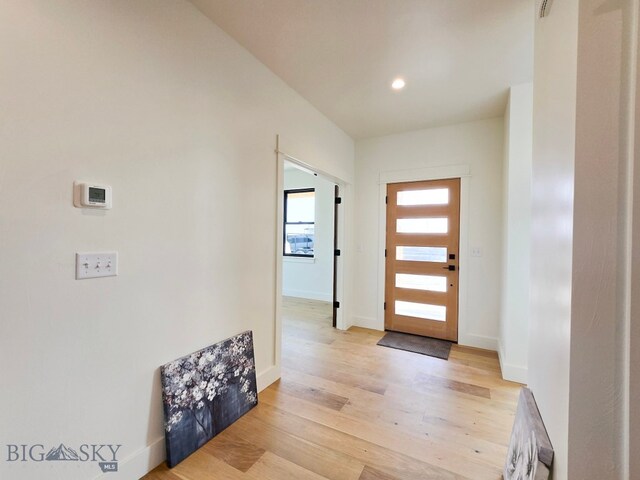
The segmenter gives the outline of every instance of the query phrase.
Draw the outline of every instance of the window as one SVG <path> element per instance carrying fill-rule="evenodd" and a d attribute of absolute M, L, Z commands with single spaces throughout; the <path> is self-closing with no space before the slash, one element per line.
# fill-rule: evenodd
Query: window
<path fill-rule="evenodd" d="M 285 190 L 284 195 L 284 251 L 284 256 L 309 257 L 313 258 L 314 254 L 315 203 L 315 189 L 305 189 Z"/>

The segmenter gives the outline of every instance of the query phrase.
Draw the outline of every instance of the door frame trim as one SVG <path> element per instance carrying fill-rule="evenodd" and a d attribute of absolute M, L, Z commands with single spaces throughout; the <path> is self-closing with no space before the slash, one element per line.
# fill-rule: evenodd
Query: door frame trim
<path fill-rule="evenodd" d="M 451 165 L 416 169 L 381 172 L 379 176 L 379 215 L 378 248 L 377 322 L 379 330 L 384 330 L 385 275 L 386 271 L 385 259 L 386 237 L 386 200 L 387 184 L 417 181 L 440 180 L 455 178 L 460 178 L 460 214 L 459 263 L 464 267 L 459 271 L 458 310 L 458 344 L 485 347 L 476 343 L 468 334 L 467 300 L 468 296 L 468 231 L 469 181 L 471 177 L 469 165 Z"/>
<path fill-rule="evenodd" d="M 277 179 L 276 232 L 276 272 L 275 313 L 276 329 L 275 349 L 276 365 L 280 366 L 282 336 L 282 325 L 281 321 L 282 309 L 282 274 L 283 245 L 284 241 L 283 232 L 283 206 L 284 202 L 282 193 L 284 189 L 284 162 L 287 161 L 319 175 L 328 180 L 335 183 L 339 186 L 343 200 L 341 213 L 338 217 L 338 244 L 343 252 L 337 263 L 336 286 L 336 293 L 341 305 L 337 313 L 336 329 L 347 330 L 351 326 L 347 321 L 346 311 L 349 306 L 348 300 L 345 295 L 345 267 L 348 256 L 348 249 L 344 248 L 349 237 L 347 218 L 351 196 L 351 187 L 348 182 L 285 153 L 276 149 L 277 163 Z"/>

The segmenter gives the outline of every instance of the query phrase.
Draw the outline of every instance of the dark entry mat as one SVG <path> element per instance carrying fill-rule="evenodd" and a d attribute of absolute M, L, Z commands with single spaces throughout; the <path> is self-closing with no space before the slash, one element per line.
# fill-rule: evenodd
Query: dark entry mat
<path fill-rule="evenodd" d="M 431 338 L 396 332 L 389 332 L 376 344 L 378 345 L 396 349 L 408 351 L 438 358 L 448 360 L 452 342 Z"/>

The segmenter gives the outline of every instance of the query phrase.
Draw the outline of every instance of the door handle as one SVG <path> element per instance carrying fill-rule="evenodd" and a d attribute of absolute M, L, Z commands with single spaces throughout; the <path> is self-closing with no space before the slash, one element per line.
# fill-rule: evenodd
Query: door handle
<path fill-rule="evenodd" d="M 450 271 L 454 271 L 456 270 L 456 266 L 454 265 L 450 265 L 446 266 L 442 267 L 442 268 Z"/>

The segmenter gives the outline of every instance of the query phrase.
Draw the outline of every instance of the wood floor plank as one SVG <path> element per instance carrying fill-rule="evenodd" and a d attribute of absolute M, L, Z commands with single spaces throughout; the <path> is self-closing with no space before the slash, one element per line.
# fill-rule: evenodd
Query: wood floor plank
<path fill-rule="evenodd" d="M 304 341 L 283 345 L 283 354 L 295 358 L 301 356 L 317 362 L 326 362 L 341 371 L 357 371 L 363 374 L 384 382 L 405 385 L 411 385 L 417 372 L 424 372 L 442 377 L 474 384 L 488 388 L 507 389 L 511 390 L 519 385 L 503 381 L 497 373 L 483 369 L 454 364 L 443 360 L 427 356 L 378 346 L 374 347 L 349 343 L 337 339 L 332 345 L 325 345 Z"/>
<path fill-rule="evenodd" d="M 294 359 L 283 359 L 283 366 L 285 367 L 332 381 L 348 385 L 382 395 L 386 392 L 387 383 L 364 376 L 337 370 L 326 364 L 311 360 L 308 358 L 297 357 Z"/>
<path fill-rule="evenodd" d="M 176 474 L 182 480 L 246 480 L 244 474 L 223 461 L 201 449 L 190 456 L 172 469 L 172 472 Z"/>
<path fill-rule="evenodd" d="M 485 462 L 480 453 L 470 449 L 449 449 L 438 443 L 428 438 L 419 438 L 402 431 L 391 429 L 367 420 L 351 417 L 310 403 L 304 400 L 289 396 L 275 390 L 267 390 L 261 400 L 271 405 L 281 405 L 290 413 L 329 427 L 379 446 L 405 455 L 416 461 L 423 460 L 436 467 L 442 472 L 452 472 L 460 476 L 476 480 L 494 478 L 502 470 Z"/>
<path fill-rule="evenodd" d="M 397 480 L 397 478 L 369 466 L 365 466 L 360 476 L 359 480 Z"/>
<path fill-rule="evenodd" d="M 330 480 L 357 480 L 364 466 L 363 463 L 344 453 L 315 443 L 305 438 L 306 430 L 302 430 L 293 434 L 264 421 L 263 417 L 270 418 L 271 414 L 268 405 L 261 403 L 252 411 L 251 416 L 243 417 L 224 433 L 240 438 L 249 439 L 258 446 L 310 471 L 314 472 Z M 267 410 L 266 415 L 261 412 Z"/>
<path fill-rule="evenodd" d="M 348 404 L 340 412 L 346 416 L 364 421 L 368 424 L 382 428 L 386 431 L 403 435 L 409 439 L 415 436 L 415 441 L 420 443 L 426 437 L 444 450 L 454 451 L 467 456 L 468 460 L 487 463 L 502 462 L 506 455 L 506 445 L 509 435 L 505 432 L 501 439 L 503 441 L 497 443 L 480 435 L 471 436 L 467 431 L 451 430 L 442 425 L 424 423 L 422 419 L 426 408 L 424 404 L 415 408 L 395 408 L 391 401 L 387 407 L 383 404 L 376 404 L 367 398 L 352 395 Z"/>
<path fill-rule="evenodd" d="M 348 399 L 349 401 L 354 397 L 361 398 L 374 404 L 380 404 L 384 402 L 384 395 L 367 389 L 363 389 L 353 385 L 349 382 L 345 383 L 343 378 L 340 374 L 332 379 L 328 379 L 323 376 L 319 376 L 306 373 L 297 369 L 284 366 L 282 371 L 286 372 L 286 376 L 289 380 L 300 384 L 312 386 Z"/>
<path fill-rule="evenodd" d="M 485 426 L 474 422 L 467 422 L 458 420 L 454 417 L 448 417 L 433 415 L 429 412 L 425 412 L 421 421 L 426 427 L 425 431 L 429 434 L 431 426 L 436 426 L 441 427 L 443 431 L 458 435 L 462 435 L 477 439 L 484 440 L 494 444 L 503 446 L 506 450 L 511 431 L 511 427 L 505 428 L 493 428 L 489 425 Z"/>
<path fill-rule="evenodd" d="M 422 460 L 416 460 L 401 453 L 378 445 L 358 437 L 299 416 L 270 405 L 263 403 L 261 410 L 253 409 L 264 422 L 289 433 L 296 434 L 303 432 L 306 439 L 314 443 L 339 452 L 350 457 L 396 477 L 401 480 L 431 479 L 430 478 L 450 480 L 466 478 L 430 464 Z"/>
<path fill-rule="evenodd" d="M 385 408 L 379 411 L 371 410 L 367 404 L 352 398 L 348 404 L 341 413 L 356 418 L 368 421 L 391 431 L 401 432 L 410 437 L 427 438 L 444 448 L 454 451 L 465 452 L 475 461 L 482 460 L 489 463 L 500 462 L 506 457 L 506 440 L 510 437 L 506 434 L 502 437 L 497 437 L 498 441 L 494 438 L 486 438 L 481 432 L 472 436 L 470 428 L 453 429 L 448 423 L 430 423 L 424 422 L 424 409 L 406 410 Z"/>
<path fill-rule="evenodd" d="M 356 327 L 342 332 L 331 327 L 331 303 L 300 299 L 284 298 L 283 310 L 282 380 L 260 393 L 258 406 L 172 470 L 162 466 L 145 476 L 145 480 L 402 480 L 439 479 L 496 480 L 500 478 L 517 402 L 520 385 L 502 380 L 497 353 L 453 345 L 449 361 L 376 346 L 385 333 Z"/>
<path fill-rule="evenodd" d="M 489 428 L 494 425 L 498 427 L 507 426 L 510 431 L 515 413 L 515 409 L 500 405 L 493 408 L 491 401 L 483 398 L 465 395 L 446 389 L 442 391 L 435 391 L 427 389 L 423 390 L 413 387 L 390 385 L 384 396 L 397 403 L 398 408 L 410 408 L 412 404 L 424 405 L 428 414 L 440 416 L 446 418 L 454 418 L 467 423 L 471 422 L 480 425 L 485 425 Z"/>
<path fill-rule="evenodd" d="M 144 477 L 147 480 L 182 480 L 182 478 L 177 475 L 170 470 L 166 465 L 161 465 L 153 471 Z"/>
<path fill-rule="evenodd" d="M 283 336 L 283 340 L 285 341 L 289 340 L 294 341 L 298 341 L 302 339 L 317 343 L 322 343 L 328 345 L 330 345 L 336 340 L 328 335 L 323 335 L 313 331 L 295 327 L 296 326 L 290 326 L 287 331 Z"/>
<path fill-rule="evenodd" d="M 435 388 L 439 389 L 443 388 L 447 388 L 455 391 L 489 399 L 491 399 L 491 389 L 465 382 L 461 382 L 456 380 L 448 379 L 420 372 L 416 377 L 416 383 L 421 386 L 428 388 Z"/>
<path fill-rule="evenodd" d="M 326 478 L 297 465 L 269 452 L 267 452 L 247 473 L 247 479 L 258 480 L 327 480 Z"/>
<path fill-rule="evenodd" d="M 402 428 L 411 433 L 421 436 L 426 436 L 455 448 L 459 446 L 469 448 L 475 452 L 479 451 L 500 461 L 504 458 L 506 444 L 511 435 L 505 431 L 502 435 L 486 437 L 482 429 L 475 429 L 470 423 L 457 429 L 445 422 L 423 422 L 428 408 L 432 402 L 425 401 L 422 395 L 418 392 L 407 392 L 402 402 L 386 397 L 381 397 L 373 393 L 292 370 L 284 369 L 282 374 L 301 384 L 313 385 L 349 398 L 349 403 L 340 411 L 350 416 L 363 419 L 394 429 Z M 488 430 L 493 433 L 493 428 Z"/>
<path fill-rule="evenodd" d="M 349 399 L 324 390 L 290 381 L 286 379 L 282 379 L 275 384 L 274 383 L 274 388 L 289 395 L 306 400 L 324 407 L 339 411 L 347 403 Z"/>
<path fill-rule="evenodd" d="M 203 446 L 203 450 L 242 472 L 246 472 L 260 459 L 266 451 L 245 440 L 234 438 L 228 435 L 219 435 Z"/>

